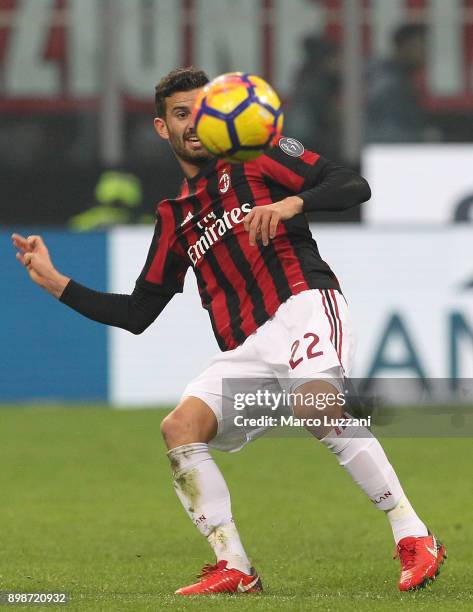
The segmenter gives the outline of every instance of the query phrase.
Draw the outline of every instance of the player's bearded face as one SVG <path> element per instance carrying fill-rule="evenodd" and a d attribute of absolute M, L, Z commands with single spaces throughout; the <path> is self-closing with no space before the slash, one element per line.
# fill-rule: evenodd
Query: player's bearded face
<path fill-rule="evenodd" d="M 167 111 L 166 114 L 166 124 L 169 136 L 169 142 L 175 154 L 183 161 L 197 165 L 200 165 L 208 161 L 212 156 L 203 146 L 200 142 L 196 134 L 194 125 L 191 118 L 193 108 L 198 94 L 200 90 L 193 90 L 188 92 L 178 92 L 169 97 L 166 102 Z"/>

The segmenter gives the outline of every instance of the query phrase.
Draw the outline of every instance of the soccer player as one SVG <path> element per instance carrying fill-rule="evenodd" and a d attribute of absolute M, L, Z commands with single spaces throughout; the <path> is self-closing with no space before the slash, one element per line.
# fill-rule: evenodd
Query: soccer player
<path fill-rule="evenodd" d="M 41 236 L 12 236 L 18 259 L 35 282 L 64 303 L 88 318 L 140 334 L 159 316 L 176 292 L 182 292 L 186 270 L 193 267 L 204 309 L 208 310 L 214 332 L 222 352 L 209 362 L 203 372 L 185 388 L 179 405 L 162 421 L 161 431 L 167 446 L 176 492 L 191 520 L 213 549 L 217 563 L 205 566 L 197 583 L 176 590 L 176 594 L 247 593 L 262 591 L 262 584 L 245 551 L 233 519 L 228 487 L 208 448 L 236 451 L 261 432 L 261 428 L 237 426 L 233 408 L 224 396 L 222 381 L 226 376 L 252 381 L 274 379 L 286 392 L 298 394 L 292 409 L 296 417 L 338 418 L 344 414 L 343 385 L 349 371 L 353 345 L 348 309 L 336 276 L 320 256 L 303 213 L 327 210 L 342 210 L 366 201 L 371 196 L 367 182 L 354 172 L 330 162 L 293 139 L 281 137 L 273 147 L 254 161 L 231 165 L 210 155 L 198 141 L 191 116 L 197 95 L 209 80 L 204 72 L 191 68 L 173 70 L 157 84 L 155 129 L 170 145 L 185 176 L 179 196 L 158 203 L 154 235 L 144 267 L 130 295 L 101 293 L 83 286 L 56 270 Z M 336 427 L 313 424 L 307 429 L 329 449 L 378 509 L 385 512 L 391 525 L 401 564 L 400 590 L 416 589 L 434 578 L 445 557 L 445 549 L 427 529 L 410 504 L 382 448 L 367 428 L 358 426 Z M 316 409 L 306 398 L 330 396 L 338 398 Z"/>

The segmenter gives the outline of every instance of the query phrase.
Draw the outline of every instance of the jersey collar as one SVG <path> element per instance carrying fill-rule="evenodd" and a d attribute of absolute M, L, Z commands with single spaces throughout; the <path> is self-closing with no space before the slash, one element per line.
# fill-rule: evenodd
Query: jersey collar
<path fill-rule="evenodd" d="M 203 177 L 211 173 L 215 168 L 219 159 L 215 157 L 208 161 L 204 166 L 203 165 L 197 174 L 191 178 L 185 178 L 189 186 L 194 186 L 197 181 Z"/>

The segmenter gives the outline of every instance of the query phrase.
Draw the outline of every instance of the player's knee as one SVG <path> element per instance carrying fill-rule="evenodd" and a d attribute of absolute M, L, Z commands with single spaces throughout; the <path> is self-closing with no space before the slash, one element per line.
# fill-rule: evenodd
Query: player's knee
<path fill-rule="evenodd" d="M 162 420 L 160 428 L 162 435 L 169 449 L 177 446 L 194 442 L 199 441 L 196 430 L 196 426 L 190 416 L 182 411 L 175 409 Z"/>
<path fill-rule="evenodd" d="M 161 423 L 160 428 L 161 433 L 165 441 L 167 441 L 172 438 L 176 436 L 182 428 L 179 417 L 173 411 L 165 417 Z"/>
<path fill-rule="evenodd" d="M 216 435 L 218 427 L 216 417 L 209 407 L 204 404 L 201 400 L 187 398 L 162 420 L 160 428 L 162 435 L 169 449 L 182 445 L 196 443 L 207 443 Z"/>
<path fill-rule="evenodd" d="M 345 399 L 343 394 L 338 392 L 338 389 L 328 381 L 312 381 L 302 385 L 296 389 L 296 395 L 302 399 L 296 402 L 293 408 L 295 416 L 300 417 L 315 417 L 323 419 L 325 417 L 340 417 L 345 407 Z"/>

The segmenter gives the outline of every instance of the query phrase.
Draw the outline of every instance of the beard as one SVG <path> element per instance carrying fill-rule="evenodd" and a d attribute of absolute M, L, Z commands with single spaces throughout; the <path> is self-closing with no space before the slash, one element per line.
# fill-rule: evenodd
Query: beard
<path fill-rule="evenodd" d="M 187 143 L 190 138 L 195 138 L 196 136 L 195 132 L 189 132 L 185 134 L 179 135 L 170 131 L 169 132 L 169 140 L 171 148 L 176 156 L 183 161 L 199 166 L 203 166 L 214 156 L 201 145 L 199 149 L 195 150 L 188 148 Z"/>

